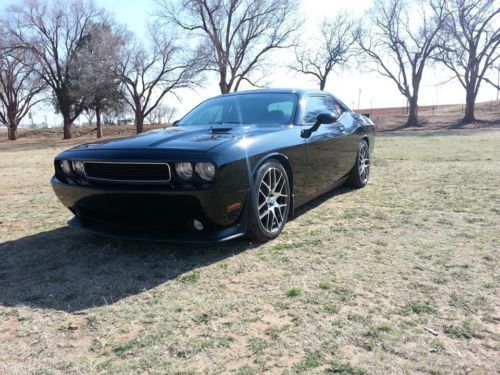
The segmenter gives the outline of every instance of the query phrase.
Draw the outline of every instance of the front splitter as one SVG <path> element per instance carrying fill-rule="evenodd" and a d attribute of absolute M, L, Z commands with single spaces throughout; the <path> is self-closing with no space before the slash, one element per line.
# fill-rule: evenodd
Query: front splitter
<path fill-rule="evenodd" d="M 180 243 L 213 243 L 224 242 L 244 236 L 246 232 L 242 224 L 239 223 L 233 226 L 216 231 L 211 233 L 195 232 L 189 234 L 169 232 L 160 233 L 154 232 L 134 231 L 129 228 L 121 229 L 116 226 L 110 227 L 106 227 L 94 224 L 84 225 L 76 216 L 67 222 L 69 226 L 99 235 L 113 238 L 144 241 L 155 242 Z"/>

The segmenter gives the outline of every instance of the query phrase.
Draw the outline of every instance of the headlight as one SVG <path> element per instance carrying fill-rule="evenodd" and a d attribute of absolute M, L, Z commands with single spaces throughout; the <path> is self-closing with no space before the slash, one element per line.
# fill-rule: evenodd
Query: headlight
<path fill-rule="evenodd" d="M 179 177 L 185 180 L 188 180 L 192 178 L 193 172 L 192 164 L 188 162 L 182 162 L 178 163 L 175 163 L 175 169 Z"/>
<path fill-rule="evenodd" d="M 82 161 L 73 161 L 72 164 L 73 169 L 78 175 L 83 176 L 84 176 L 84 162 Z"/>
<path fill-rule="evenodd" d="M 195 166 L 195 170 L 198 175 L 204 180 L 206 181 L 210 181 L 214 178 L 215 174 L 215 167 L 212 163 L 208 162 L 197 162 Z"/>
<path fill-rule="evenodd" d="M 67 160 L 64 160 L 60 161 L 60 166 L 65 175 L 70 175 L 72 174 L 71 165 L 70 167 L 70 162 Z"/>

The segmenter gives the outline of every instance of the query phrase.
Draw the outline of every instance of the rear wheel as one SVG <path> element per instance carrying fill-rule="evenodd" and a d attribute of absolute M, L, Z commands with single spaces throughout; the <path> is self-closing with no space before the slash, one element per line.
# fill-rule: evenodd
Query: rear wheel
<path fill-rule="evenodd" d="M 368 182 L 370 171 L 370 156 L 368 142 L 364 139 L 362 139 L 359 144 L 357 156 L 355 165 L 350 172 L 349 177 L 348 183 L 353 187 L 357 188 L 361 188 L 365 186 Z"/>
<path fill-rule="evenodd" d="M 250 214 L 248 235 L 251 239 L 259 241 L 266 241 L 277 237 L 281 232 L 287 220 L 290 203 L 290 187 L 288 175 L 282 164 L 273 160 L 263 164 L 258 170 L 255 179 L 254 190 L 251 195 L 252 204 Z"/>

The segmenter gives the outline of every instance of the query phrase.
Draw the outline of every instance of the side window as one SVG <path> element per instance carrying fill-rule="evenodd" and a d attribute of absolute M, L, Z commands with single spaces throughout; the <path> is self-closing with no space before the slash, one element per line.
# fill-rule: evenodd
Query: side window
<path fill-rule="evenodd" d="M 341 102 L 336 99 L 333 100 L 333 105 L 334 107 L 333 112 L 338 114 L 339 117 L 344 112 L 348 111 L 347 107 Z"/>
<path fill-rule="evenodd" d="M 316 118 L 319 113 L 324 112 L 331 112 L 335 110 L 334 102 L 332 98 L 328 96 L 310 96 L 307 100 L 302 122 L 304 124 L 312 124 L 316 122 Z"/>

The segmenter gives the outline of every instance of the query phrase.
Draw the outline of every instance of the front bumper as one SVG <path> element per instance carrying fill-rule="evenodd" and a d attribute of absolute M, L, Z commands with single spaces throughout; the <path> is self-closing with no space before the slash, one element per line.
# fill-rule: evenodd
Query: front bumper
<path fill-rule="evenodd" d="M 215 242 L 224 241 L 244 235 L 246 231 L 246 218 L 245 205 L 248 194 L 248 189 L 237 191 L 226 191 L 222 185 L 206 190 L 172 190 L 157 188 L 131 189 L 121 186 L 106 187 L 86 186 L 64 183 L 53 176 L 51 183 L 57 198 L 76 215 L 68 224 L 100 234 L 122 238 L 161 241 L 188 242 Z M 240 210 L 228 212 L 227 207 L 235 203 L 241 203 Z M 203 223 L 203 230 L 194 229 L 193 220 Z"/>

